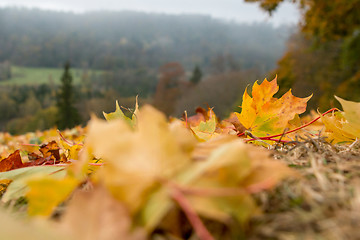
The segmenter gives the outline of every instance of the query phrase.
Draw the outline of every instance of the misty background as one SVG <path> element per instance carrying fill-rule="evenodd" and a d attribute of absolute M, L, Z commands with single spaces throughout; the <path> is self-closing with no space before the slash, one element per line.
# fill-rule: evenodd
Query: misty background
<path fill-rule="evenodd" d="M 218 116 L 225 117 L 241 103 L 241 96 L 246 86 L 256 80 L 265 78 L 269 71 L 275 68 L 277 61 L 284 53 L 289 36 L 295 32 L 298 13 L 295 7 L 286 4 L 280 9 L 276 18 L 272 18 L 256 6 L 236 1 L 199 1 L 195 3 L 188 1 L 174 1 L 170 4 L 166 1 L 133 1 L 129 3 L 119 3 L 115 1 L 77 1 L 0 1 L 0 111 L 4 114 L 0 116 L 1 130 L 16 133 L 46 129 L 56 125 L 56 117 L 58 113 L 57 100 L 64 63 L 70 61 L 74 87 L 73 102 L 81 117 L 81 123 L 85 125 L 92 112 L 101 117 L 103 111 L 108 112 L 114 110 L 115 100 L 125 107 L 133 107 L 135 96 L 139 95 L 140 104 L 151 103 L 169 116 L 181 117 L 185 109 L 192 115 L 197 107 L 213 107 Z"/>

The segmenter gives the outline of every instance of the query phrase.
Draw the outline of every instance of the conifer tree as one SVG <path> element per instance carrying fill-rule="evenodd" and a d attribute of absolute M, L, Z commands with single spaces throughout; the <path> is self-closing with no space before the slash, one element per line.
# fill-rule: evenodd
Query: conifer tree
<path fill-rule="evenodd" d="M 74 102 L 74 93 L 72 83 L 73 78 L 70 72 L 70 63 L 66 62 L 64 66 L 64 70 L 63 74 L 61 78 L 62 86 L 61 84 L 60 90 L 57 95 L 57 104 L 58 110 L 57 123 L 59 129 L 71 128 L 80 123 L 80 116 L 76 108 L 73 106 Z"/>
<path fill-rule="evenodd" d="M 197 84 L 201 81 L 202 77 L 202 73 L 201 69 L 197 66 L 196 65 L 193 71 L 193 74 L 190 80 L 190 82 L 196 85 Z"/>

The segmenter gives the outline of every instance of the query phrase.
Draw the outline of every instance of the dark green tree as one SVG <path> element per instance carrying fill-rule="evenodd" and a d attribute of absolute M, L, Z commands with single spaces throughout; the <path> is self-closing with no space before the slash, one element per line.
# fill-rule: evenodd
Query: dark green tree
<path fill-rule="evenodd" d="M 57 95 L 57 104 L 58 110 L 57 123 L 59 129 L 71 128 L 80 123 L 81 121 L 80 116 L 77 110 L 74 106 L 74 93 L 72 83 L 73 78 L 70 72 L 70 63 L 66 62 L 64 66 L 64 72 L 61 78 L 62 84 L 60 90 Z"/>
<path fill-rule="evenodd" d="M 190 77 L 190 82 L 194 84 L 194 85 L 198 84 L 201 80 L 203 75 L 201 69 L 200 70 L 199 66 L 196 65 L 193 71 L 193 74 L 191 78 Z"/>

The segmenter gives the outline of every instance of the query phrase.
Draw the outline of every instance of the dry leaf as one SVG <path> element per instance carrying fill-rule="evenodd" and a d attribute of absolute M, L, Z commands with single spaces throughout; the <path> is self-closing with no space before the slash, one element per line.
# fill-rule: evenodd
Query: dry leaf
<path fill-rule="evenodd" d="M 112 240 L 116 239 L 129 240 L 139 240 L 146 239 L 145 232 L 139 229 L 132 229 L 132 221 L 126 207 L 114 199 L 105 188 L 97 187 L 89 192 L 80 191 L 76 192 L 72 200 L 71 200 L 61 221 L 61 226 L 64 231 L 68 233 L 76 239 L 89 240 Z"/>
<path fill-rule="evenodd" d="M 148 194 L 158 186 L 161 180 L 171 178 L 175 175 L 190 163 L 190 157 L 191 145 L 195 145 L 195 139 L 185 127 L 180 125 L 174 128 L 169 126 L 164 115 L 151 106 L 144 106 L 137 116 L 137 124 L 134 130 L 123 120 L 114 120 L 108 122 L 96 119 L 92 119 L 89 124 L 89 130 L 85 144 L 86 152 L 91 152 L 88 156 L 92 154 L 96 157 L 103 159 L 104 165 L 94 176 L 99 181 L 103 182 L 116 198 L 126 203 L 127 207 L 134 213 L 139 209 L 147 198 Z M 181 140 L 178 140 L 178 135 L 182 131 Z"/>
<path fill-rule="evenodd" d="M 27 192 L 26 197 L 28 200 L 28 214 L 33 215 L 50 216 L 58 205 L 66 200 L 79 184 L 79 181 L 76 179 L 68 176 L 59 180 L 49 176 L 45 177 L 30 179 L 28 182 L 29 192 Z"/>
<path fill-rule="evenodd" d="M 19 149 L 18 151 L 17 149 L 15 152 L 11 154 L 6 158 L 1 160 L 0 163 L 0 172 L 4 172 L 15 169 L 24 167 L 24 165 L 22 162 Z"/>
<path fill-rule="evenodd" d="M 283 133 L 288 124 L 288 121 L 293 119 L 296 115 L 305 112 L 307 104 L 307 101 L 312 97 L 300 98 L 293 96 L 290 90 L 279 99 L 272 97 L 279 89 L 276 78 L 269 82 L 265 79 L 260 85 L 256 82 L 254 84 L 252 90 L 252 97 L 250 97 L 246 89 L 244 93 L 241 113 L 236 113 L 237 116 L 241 124 L 256 137 L 264 137 L 270 135 Z"/>
<path fill-rule="evenodd" d="M 343 108 L 344 112 L 337 112 L 330 115 L 321 116 L 321 118 L 326 127 L 326 131 L 329 141 L 333 141 L 334 143 L 345 142 L 349 142 L 353 141 L 358 138 L 360 138 L 360 103 L 345 100 L 335 96 L 335 97 L 341 104 Z"/>

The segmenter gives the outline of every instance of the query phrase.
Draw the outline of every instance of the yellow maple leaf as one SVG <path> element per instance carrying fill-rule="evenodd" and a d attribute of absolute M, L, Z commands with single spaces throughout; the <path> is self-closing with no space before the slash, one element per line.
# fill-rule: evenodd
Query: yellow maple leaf
<path fill-rule="evenodd" d="M 236 113 L 240 123 L 253 135 L 257 137 L 264 137 L 270 135 L 283 133 L 289 122 L 291 120 L 298 114 L 305 112 L 307 103 L 311 96 L 304 98 L 299 98 L 292 95 L 291 89 L 280 98 L 279 99 L 272 97 L 279 89 L 277 82 L 277 78 L 276 78 L 269 82 L 266 78 L 260 85 L 256 80 L 252 88 L 252 97 L 248 94 L 246 89 L 244 93 L 241 109 L 241 113 Z"/>
<path fill-rule="evenodd" d="M 333 141 L 334 143 L 345 142 L 349 142 L 353 141 L 357 138 L 360 138 L 360 103 L 344 100 L 339 97 L 335 96 L 335 98 L 339 101 L 343 108 L 344 112 L 337 112 L 331 115 L 326 115 L 324 116 L 320 115 L 323 122 L 326 128 L 326 133 L 329 141 Z"/>
<path fill-rule="evenodd" d="M 129 214 L 126 208 L 112 197 L 107 190 L 96 185 L 95 188 L 90 191 L 78 191 L 74 193 L 74 197 L 70 200 L 63 217 L 61 219 L 60 229 L 77 239 L 92 239 L 111 240 L 115 239 L 138 240 L 146 240 L 146 232 L 139 228 L 133 229 L 133 224 Z"/>
<path fill-rule="evenodd" d="M 48 176 L 49 177 L 44 177 L 32 179 L 28 181 L 28 185 L 30 189 L 26 196 L 29 202 L 28 211 L 29 215 L 34 215 L 49 216 L 58 205 L 67 199 L 74 190 L 79 184 L 78 180 L 72 177 L 68 176 L 62 179 L 58 179 Z"/>
<path fill-rule="evenodd" d="M 283 164 L 270 158 L 267 150 L 256 146 L 248 145 L 236 137 L 224 136 L 223 139 L 213 139 L 206 143 L 208 147 L 221 140 L 221 144 L 210 152 L 206 160 L 193 164 L 192 168 L 183 174 L 180 179 L 180 182 L 185 183 L 189 189 L 197 189 L 198 194 L 189 194 L 188 197 L 196 211 L 202 215 L 220 221 L 228 221 L 231 215 L 236 218 L 240 223 L 244 223 L 250 216 L 259 213 L 258 209 L 254 201 L 250 195 L 251 191 L 259 191 L 271 188 L 281 181 L 283 178 L 296 175 L 293 171 Z"/>
<path fill-rule="evenodd" d="M 118 103 L 118 101 L 116 101 L 116 108 L 115 112 L 109 113 L 102 112 L 106 120 L 109 121 L 116 119 L 122 119 L 126 121 L 130 126 L 134 127 L 136 124 L 136 117 L 139 111 L 138 100 L 138 96 L 136 96 L 135 110 L 134 111 L 132 114 L 131 118 L 126 116 L 122 111 Z"/>
<path fill-rule="evenodd" d="M 217 124 L 217 121 L 216 116 L 212 109 L 209 109 L 208 111 L 208 115 L 209 119 L 205 121 L 201 121 L 197 126 L 191 127 L 190 127 L 194 134 L 197 139 L 202 142 L 205 141 L 207 141 L 212 138 L 218 135 L 219 134 L 215 132 Z"/>
<path fill-rule="evenodd" d="M 161 179 L 167 179 L 172 177 L 190 163 L 190 152 L 196 141 L 190 132 L 182 124 L 168 125 L 165 115 L 150 106 L 144 106 L 138 114 L 137 119 L 137 123 L 134 130 L 124 119 L 119 119 L 106 122 L 98 119 L 92 119 L 89 124 L 89 128 L 85 145 L 85 151 L 90 152 L 96 157 L 102 159 L 104 163 L 103 167 L 96 172 L 94 177 L 98 181 L 103 182 L 113 195 L 119 200 L 125 203 L 133 214 L 139 209 L 146 199 L 148 194 L 158 185 Z M 82 157 L 86 157 L 85 153 Z"/>

